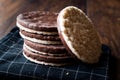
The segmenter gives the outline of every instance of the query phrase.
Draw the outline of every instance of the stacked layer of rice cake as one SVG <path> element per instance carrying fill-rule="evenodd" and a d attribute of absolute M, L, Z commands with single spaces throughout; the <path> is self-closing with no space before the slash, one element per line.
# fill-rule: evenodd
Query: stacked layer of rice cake
<path fill-rule="evenodd" d="M 23 51 L 23 55 L 29 60 L 33 62 L 42 64 L 46 65 L 57 66 L 67 65 L 73 63 L 74 60 L 73 59 L 68 53 L 62 43 L 59 37 L 57 29 L 57 18 L 58 14 L 57 13 L 53 13 L 40 11 L 32 11 L 34 12 L 29 12 L 21 14 L 17 16 L 17 23 L 16 23 L 20 30 L 20 34 L 21 36 L 24 40 Z"/>

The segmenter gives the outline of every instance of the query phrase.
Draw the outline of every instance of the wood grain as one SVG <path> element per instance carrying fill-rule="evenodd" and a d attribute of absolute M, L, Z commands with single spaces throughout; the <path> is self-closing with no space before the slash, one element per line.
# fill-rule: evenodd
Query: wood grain
<path fill-rule="evenodd" d="M 112 51 L 112 55 L 116 58 L 116 65 L 115 63 L 113 68 L 116 68 L 112 71 L 112 75 L 114 75 L 114 80 L 120 80 L 120 0 L 105 0 L 104 2 L 101 0 L 89 0 L 87 3 L 87 11 L 88 15 L 92 20 L 94 24 L 96 29 L 99 33 L 101 38 L 101 42 L 104 44 L 106 44 L 110 47 Z"/>
<path fill-rule="evenodd" d="M 95 26 L 95 28 L 98 32 L 100 34 L 101 42 L 107 45 L 111 48 L 112 52 L 112 54 L 114 57 L 117 63 L 113 64 L 115 69 L 113 69 L 112 74 L 115 80 L 120 80 L 120 0 L 85 0 L 6 0 L 0 0 L 0 34 L 0 38 L 1 38 L 7 34 L 15 25 L 16 21 L 16 16 L 21 13 L 29 11 L 41 10 L 54 12 L 58 12 L 65 7 L 71 5 L 81 8 L 84 12 L 88 13 L 87 14 L 92 20 Z"/>
<path fill-rule="evenodd" d="M 112 50 L 114 56 L 118 57 L 119 59 L 120 57 L 120 34 L 119 36 L 120 32 L 120 9 L 119 11 L 120 7 L 120 1 L 118 0 L 105 0 L 104 3 L 100 0 L 93 0 L 88 2 L 88 6 L 92 6 L 87 8 L 89 17 L 92 19 L 95 25 L 95 27 L 100 34 L 100 35 L 104 41 L 101 41 L 104 43 L 110 46 Z M 95 3 L 97 4 L 94 4 Z"/>

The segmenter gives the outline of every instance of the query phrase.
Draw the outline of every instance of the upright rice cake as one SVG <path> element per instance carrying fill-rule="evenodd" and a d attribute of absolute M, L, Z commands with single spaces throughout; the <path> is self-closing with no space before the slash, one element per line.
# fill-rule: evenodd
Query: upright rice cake
<path fill-rule="evenodd" d="M 76 7 L 72 6 L 69 6 L 65 8 L 61 11 L 60 12 L 57 19 L 58 29 L 60 37 L 63 43 L 66 47 L 67 49 L 71 54 L 71 55 L 80 60 L 84 62 L 91 63 L 95 63 L 99 61 L 99 58 L 101 54 L 101 44 L 98 36 L 96 30 L 95 30 L 93 25 L 90 19 L 86 16 L 84 12 Z"/>

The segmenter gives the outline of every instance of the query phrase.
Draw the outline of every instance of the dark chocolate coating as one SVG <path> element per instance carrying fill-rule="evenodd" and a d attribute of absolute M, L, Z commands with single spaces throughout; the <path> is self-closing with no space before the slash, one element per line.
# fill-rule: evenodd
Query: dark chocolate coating
<path fill-rule="evenodd" d="M 26 36 L 32 38 L 40 39 L 40 40 L 53 41 L 61 41 L 58 35 L 45 35 L 32 33 L 22 30 L 20 30 L 21 33 Z"/>
<path fill-rule="evenodd" d="M 70 56 L 56 57 L 50 56 L 46 56 L 38 54 L 35 53 L 28 50 L 29 49 L 24 48 L 23 50 L 26 56 L 27 56 L 33 59 L 40 61 L 51 63 L 74 63 L 76 61 Z"/>
<path fill-rule="evenodd" d="M 62 45 L 45 45 L 36 43 L 26 40 L 24 40 L 25 44 L 31 48 L 33 48 L 35 50 L 42 52 L 54 54 L 61 54 L 68 55 L 64 53 L 69 53 L 65 50 L 67 49 Z"/>
<path fill-rule="evenodd" d="M 57 16 L 58 14 L 54 12 L 53 13 L 51 12 L 37 11 L 31 11 L 33 12 L 28 12 L 21 14 L 17 16 L 17 22 L 24 27 L 38 31 L 42 31 L 53 32 L 57 32 Z"/>

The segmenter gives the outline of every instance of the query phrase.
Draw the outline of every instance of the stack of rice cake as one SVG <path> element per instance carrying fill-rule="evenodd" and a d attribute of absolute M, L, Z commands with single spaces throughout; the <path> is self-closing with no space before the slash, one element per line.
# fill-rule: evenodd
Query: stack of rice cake
<path fill-rule="evenodd" d="M 62 43 L 59 37 L 57 29 L 57 18 L 58 14 L 53 12 L 54 13 L 39 11 L 31 11 L 33 12 L 28 12 L 21 14 L 17 16 L 17 23 L 16 23 L 20 30 L 20 34 L 21 36 L 24 40 L 23 51 L 23 55 L 29 60 L 36 63 L 47 65 L 55 66 L 59 66 L 71 64 L 75 61 L 74 60 L 68 53 Z"/>

